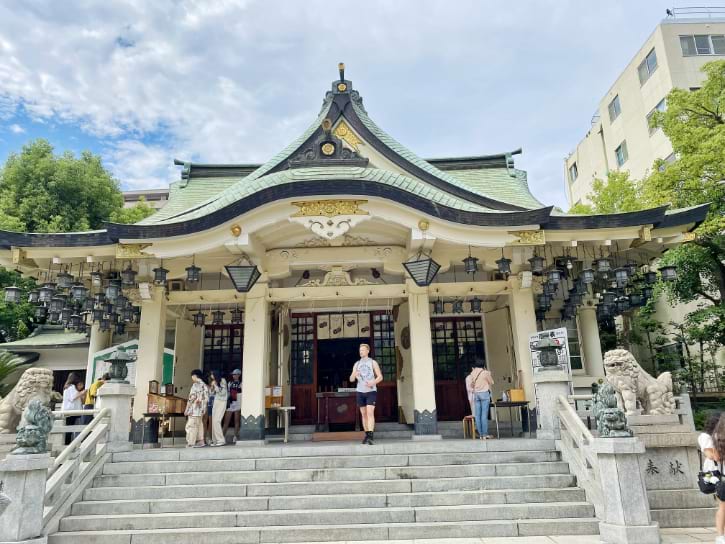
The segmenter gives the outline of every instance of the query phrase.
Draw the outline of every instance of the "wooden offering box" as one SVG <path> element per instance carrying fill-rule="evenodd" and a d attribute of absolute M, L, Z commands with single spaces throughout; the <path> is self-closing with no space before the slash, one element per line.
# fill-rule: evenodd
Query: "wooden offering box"
<path fill-rule="evenodd" d="M 186 407 L 187 399 L 170 395 L 160 395 L 162 394 L 149 393 L 148 396 L 147 413 L 174 414 L 183 414 Z"/>

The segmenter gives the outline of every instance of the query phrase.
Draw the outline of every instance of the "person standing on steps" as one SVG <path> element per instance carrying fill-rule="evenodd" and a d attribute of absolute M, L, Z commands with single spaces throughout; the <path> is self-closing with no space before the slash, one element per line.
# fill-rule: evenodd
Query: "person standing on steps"
<path fill-rule="evenodd" d="M 377 384 L 383 380 L 383 375 L 377 362 L 369 357 L 370 348 L 368 344 L 362 343 L 359 347 L 360 360 L 354 364 L 350 378 L 351 382 L 357 381 L 357 403 L 360 408 L 363 427 L 365 433 L 365 437 L 362 443 L 365 444 L 373 445 L 375 420 L 374 414 L 376 401 L 377 389 Z"/>
<path fill-rule="evenodd" d="M 473 370 L 466 379 L 466 385 L 473 398 L 473 412 L 477 433 L 482 440 L 486 439 L 495 438 L 488 434 L 488 413 L 491 401 L 491 387 L 494 383 L 491 372 L 484 368 L 484 362 L 481 358 L 476 358 L 473 364 Z"/>
<path fill-rule="evenodd" d="M 242 384 L 241 379 L 242 373 L 241 369 L 235 369 L 232 373 L 232 379 L 228 384 L 227 409 L 224 418 L 222 431 L 225 437 L 230 424 L 233 419 L 234 429 L 234 434 L 232 442 L 236 443 L 240 428 Z"/>
<path fill-rule="evenodd" d="M 203 379 L 203 374 L 201 370 L 196 369 L 191 372 L 192 385 L 190 390 L 185 413 L 187 417 L 186 432 L 187 447 L 191 447 L 198 448 L 206 446 L 204 439 L 203 417 L 207 410 L 208 406 L 208 389 Z"/>

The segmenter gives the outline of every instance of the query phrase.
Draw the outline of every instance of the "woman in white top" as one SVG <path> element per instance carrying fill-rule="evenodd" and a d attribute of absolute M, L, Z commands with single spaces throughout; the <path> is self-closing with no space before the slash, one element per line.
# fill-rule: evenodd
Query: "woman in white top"
<path fill-rule="evenodd" d="M 69 374 L 64 387 L 62 407 L 63 411 L 78 410 L 82 410 L 83 407 L 82 402 L 86 392 L 83 381 L 77 373 L 73 372 Z M 66 425 L 75 425 L 81 416 L 70 416 L 66 418 Z M 77 433 L 66 433 L 65 438 L 65 444 L 68 445 Z"/>
<path fill-rule="evenodd" d="M 720 418 L 722 412 L 714 412 L 708 419 L 702 432 L 698 437 L 698 446 L 702 453 L 702 472 L 712 472 L 719 469 L 717 462 L 714 460 L 716 457 L 712 436 Z"/>

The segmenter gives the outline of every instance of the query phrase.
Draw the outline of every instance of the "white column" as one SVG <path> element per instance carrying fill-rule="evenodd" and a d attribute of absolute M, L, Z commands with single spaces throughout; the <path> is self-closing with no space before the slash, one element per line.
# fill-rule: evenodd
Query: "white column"
<path fill-rule="evenodd" d="M 11 500 L 4 511 L 0 511 L 0 541 L 5 543 L 46 544 L 47 536 L 41 535 L 43 524 L 43 509 L 44 505 L 46 481 L 48 477 L 48 469 L 53 463 L 49 453 L 39 454 L 8 455 L 4 460 L 0 461 L 0 479 L 3 483 L 3 493 Z"/>
<path fill-rule="evenodd" d="M 242 371 L 242 387 L 240 441 L 254 440 L 259 441 L 264 439 L 265 422 L 265 399 L 264 394 L 265 382 L 269 360 L 268 338 L 270 325 L 267 296 L 267 284 L 262 283 L 254 286 L 246 296 L 244 322 L 244 337 Z"/>
<path fill-rule="evenodd" d="M 161 286 L 155 286 L 152 291 L 152 299 L 142 301 L 141 308 L 137 357 L 135 364 L 135 373 L 136 395 L 134 400 L 133 413 L 134 420 L 139 420 L 147 410 L 148 389 L 149 381 L 156 380 L 160 382 L 162 377 L 163 356 L 166 322 L 166 301 L 165 288 Z"/>
<path fill-rule="evenodd" d="M 98 376 L 93 376 L 93 361 L 94 354 L 106 348 L 110 347 L 111 336 L 110 331 L 100 331 L 100 322 L 93 322 L 90 328 L 89 343 L 87 365 L 87 369 L 85 381 L 86 384 L 90 384 L 98 378 Z"/>
<path fill-rule="evenodd" d="M 189 393 L 192 382 L 191 379 L 191 372 L 195 369 L 202 367 L 203 334 L 204 328 L 200 326 L 195 328 L 192 321 L 185 319 L 177 319 L 175 325 L 175 338 L 174 351 L 175 355 L 173 383 L 176 389 L 175 395 L 186 398 Z"/>
<path fill-rule="evenodd" d="M 510 285 L 509 305 L 511 312 L 512 329 L 517 370 L 521 370 L 522 386 L 525 392 L 526 401 L 530 404 L 534 401 L 535 397 L 531 356 L 529 344 L 529 335 L 537 333 L 533 291 L 529 288 L 521 289 L 519 278 L 511 278 Z"/>
<path fill-rule="evenodd" d="M 581 347 L 584 360 L 584 369 L 587 375 L 593 377 L 602 377 L 605 375 L 599 333 L 599 327 L 596 315 L 596 308 L 591 301 L 587 301 L 579 308 L 578 315 L 579 332 L 581 343 Z"/>
<path fill-rule="evenodd" d="M 131 401 L 137 390 L 132 384 L 108 381 L 99 389 L 97 395 L 97 409 L 101 410 L 107 408 L 111 409 L 111 415 L 109 421 L 108 452 L 114 452 L 127 451 L 133 448 L 130 439 L 130 423 Z"/>
<path fill-rule="evenodd" d="M 429 300 L 427 288 L 417 286 L 410 278 L 406 283 L 406 289 L 409 295 L 408 302 L 411 355 L 414 426 L 416 436 L 438 436 L 433 363 Z"/>

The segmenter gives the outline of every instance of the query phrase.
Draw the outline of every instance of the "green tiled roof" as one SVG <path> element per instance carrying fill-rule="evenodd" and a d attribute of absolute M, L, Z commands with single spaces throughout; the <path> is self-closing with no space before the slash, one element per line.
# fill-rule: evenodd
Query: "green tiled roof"
<path fill-rule="evenodd" d="M 140 222 L 140 224 L 153 224 L 162 222 L 171 217 L 197 206 L 222 192 L 239 181 L 240 177 L 215 177 L 213 178 L 195 178 L 182 187 L 181 182 L 175 182 L 170 185 L 168 201 L 159 211 Z"/>
<path fill-rule="evenodd" d="M 88 337 L 83 333 L 67 331 L 61 326 L 57 325 L 41 325 L 29 336 L 23 339 L 0 344 L 0 349 L 4 349 L 12 351 L 24 349 L 57 346 L 62 346 L 85 345 L 89 343 Z"/>
<path fill-rule="evenodd" d="M 499 201 L 530 209 L 538 209 L 546 206 L 531 194 L 528 185 L 526 172 L 518 169 L 496 168 L 481 168 L 477 169 L 447 170 L 448 174 L 456 178 L 472 191 Z"/>
<path fill-rule="evenodd" d="M 230 187 L 211 203 L 191 210 L 179 217 L 169 218 L 162 223 L 170 223 L 189 220 L 206 215 L 261 190 L 279 185 L 308 180 L 359 180 L 372 181 L 400 188 L 436 203 L 461 210 L 485 212 L 492 211 L 488 208 L 463 200 L 442 191 L 426 183 L 404 175 L 385 170 L 370 168 L 342 166 L 326 166 L 284 170 L 252 180 L 244 178 L 242 182 Z"/>

